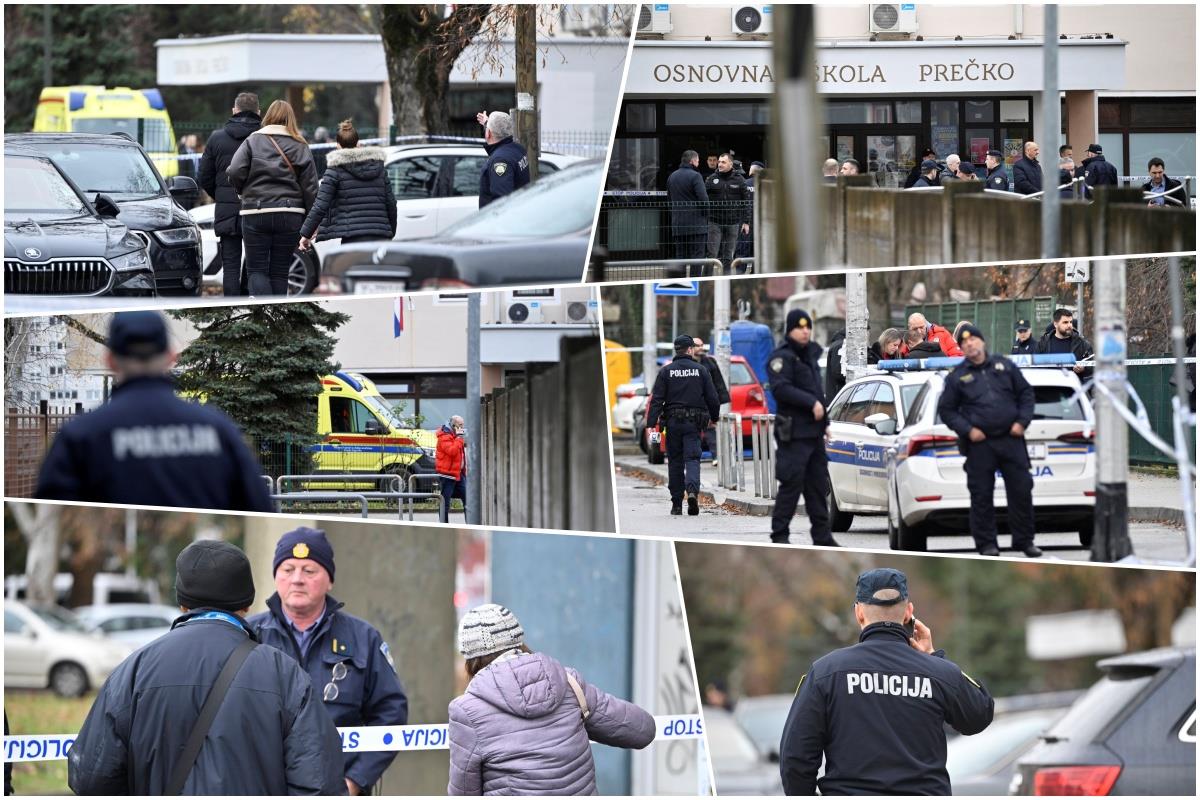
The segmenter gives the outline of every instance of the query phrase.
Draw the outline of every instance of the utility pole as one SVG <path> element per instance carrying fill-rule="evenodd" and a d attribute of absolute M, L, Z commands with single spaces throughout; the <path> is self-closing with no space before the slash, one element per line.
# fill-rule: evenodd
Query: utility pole
<path fill-rule="evenodd" d="M 720 372 L 726 386 L 730 385 L 729 373 L 731 354 L 730 317 L 730 281 L 726 279 L 713 280 L 714 296 L 714 326 L 712 350 L 718 363 Z M 728 404 L 722 406 L 722 412 L 729 411 Z"/>
<path fill-rule="evenodd" d="M 1092 561 L 1115 562 L 1133 553 L 1128 533 L 1128 432 L 1125 422 L 1115 407 L 1127 405 L 1125 357 L 1127 352 L 1125 320 L 1126 266 L 1124 259 L 1106 259 L 1095 262 L 1094 318 L 1096 366 L 1094 375 L 1096 384 L 1107 389 L 1111 397 L 1102 391 L 1095 391 L 1097 426 L 1096 434 L 1097 478 L 1094 532 L 1091 555 Z"/>
<path fill-rule="evenodd" d="M 533 4 L 518 4 L 514 9 L 515 19 L 516 78 L 517 103 L 515 124 L 516 138 L 526 149 L 529 162 L 530 182 L 538 179 L 538 162 L 540 151 L 537 73 L 537 6 Z"/>
<path fill-rule="evenodd" d="M 1047 4 L 1044 9 L 1043 64 L 1043 75 L 1042 113 L 1045 135 L 1043 141 L 1041 157 L 1043 177 L 1043 186 L 1041 223 L 1042 231 L 1042 259 L 1057 259 L 1060 253 L 1060 197 L 1057 189 L 1058 173 L 1058 144 L 1061 128 L 1061 114 L 1058 75 L 1058 4 Z"/>
<path fill-rule="evenodd" d="M 480 294 L 475 292 L 468 295 L 467 374 L 466 378 L 467 404 L 465 421 L 468 433 L 467 462 L 469 479 L 467 483 L 466 514 L 468 524 L 481 524 L 481 451 L 482 441 L 481 418 L 481 354 L 480 349 L 481 317 Z M 495 459 L 497 454 L 488 454 Z"/>
<path fill-rule="evenodd" d="M 823 225 L 823 206 L 818 200 L 821 179 L 818 171 L 820 138 L 816 122 L 823 118 L 821 103 L 817 96 L 813 72 L 815 68 L 815 39 L 814 6 L 806 5 L 777 5 L 773 7 L 777 29 L 773 47 L 776 82 L 772 115 L 771 141 L 772 167 L 780 175 L 775 188 L 776 249 L 774 266 L 777 271 L 812 270 L 821 266 L 824 243 L 828 234 Z"/>
<path fill-rule="evenodd" d="M 657 374 L 657 297 L 654 293 L 654 286 L 652 282 L 644 282 L 643 287 L 643 314 L 642 318 L 643 328 L 643 373 L 644 383 L 648 393 L 652 390 Z"/>
<path fill-rule="evenodd" d="M 846 272 L 846 337 L 843 343 L 841 361 L 846 383 L 866 374 L 869 331 L 869 316 L 867 304 L 867 277 L 865 272 Z M 832 402 L 833 398 L 829 397 L 825 401 Z"/>
<path fill-rule="evenodd" d="M 52 85 L 52 9 L 51 5 L 47 4 L 43 6 L 43 88 Z"/>

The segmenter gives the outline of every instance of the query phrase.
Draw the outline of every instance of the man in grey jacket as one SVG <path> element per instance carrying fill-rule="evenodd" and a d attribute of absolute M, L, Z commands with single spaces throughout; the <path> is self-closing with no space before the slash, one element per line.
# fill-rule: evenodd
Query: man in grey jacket
<path fill-rule="evenodd" d="M 223 541 L 199 540 L 186 547 L 177 559 L 176 591 L 183 614 L 168 633 L 133 653 L 116 669 L 102 687 L 68 756 L 68 785 L 78 795 L 161 795 L 168 792 L 173 771 L 211 690 L 229 657 L 247 640 L 258 641 L 243 619 L 255 596 L 249 560 L 241 550 Z M 189 795 L 225 795 L 346 794 L 340 736 L 308 676 L 293 659 L 271 647 L 259 644 L 250 651 L 222 702 L 179 793 Z"/>

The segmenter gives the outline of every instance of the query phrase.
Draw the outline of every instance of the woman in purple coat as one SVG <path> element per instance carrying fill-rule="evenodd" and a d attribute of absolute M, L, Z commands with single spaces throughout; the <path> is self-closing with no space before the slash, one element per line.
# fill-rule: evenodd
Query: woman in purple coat
<path fill-rule="evenodd" d="M 638 706 L 615 697 L 585 682 L 579 673 L 543 653 L 532 653 L 524 642 L 523 628 L 510 610 L 497 604 L 484 604 L 466 613 L 459 627 L 459 645 L 470 681 L 465 693 L 449 705 L 449 740 L 451 755 L 448 795 L 595 795 L 597 791 L 590 741 L 618 747 L 642 749 L 653 741 L 655 734 L 654 718 Z"/>

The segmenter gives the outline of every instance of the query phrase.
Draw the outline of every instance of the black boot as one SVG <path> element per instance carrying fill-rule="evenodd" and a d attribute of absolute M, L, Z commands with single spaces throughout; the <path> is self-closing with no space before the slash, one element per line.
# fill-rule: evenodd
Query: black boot
<path fill-rule="evenodd" d="M 1023 548 L 1022 551 L 1027 558 L 1039 558 L 1043 555 L 1043 551 L 1034 544 L 1030 543 Z"/>
<path fill-rule="evenodd" d="M 695 516 L 699 514 L 698 496 L 694 493 L 690 493 L 687 498 L 688 506 L 688 515 Z"/>
<path fill-rule="evenodd" d="M 673 501 L 670 513 L 672 515 L 682 515 L 682 505 L 681 501 Z"/>
<path fill-rule="evenodd" d="M 817 546 L 832 547 L 841 547 L 831 535 L 825 539 L 819 540 L 814 540 L 813 544 Z"/>
<path fill-rule="evenodd" d="M 1000 551 L 997 545 L 993 544 L 989 544 L 982 547 L 979 551 L 980 555 L 991 557 L 996 557 L 1000 556 Z"/>
<path fill-rule="evenodd" d="M 772 543 L 790 544 L 790 536 L 787 532 L 780 534 L 772 533 L 770 539 Z"/>

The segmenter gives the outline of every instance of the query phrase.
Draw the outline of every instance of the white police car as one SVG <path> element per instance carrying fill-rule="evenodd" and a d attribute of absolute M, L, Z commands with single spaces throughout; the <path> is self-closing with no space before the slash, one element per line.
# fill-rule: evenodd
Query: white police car
<path fill-rule="evenodd" d="M 879 370 L 845 385 L 829 408 L 831 441 L 827 447 L 831 480 L 831 521 L 834 532 L 847 531 L 855 514 L 887 515 L 891 549 L 925 550 L 928 536 L 968 534 L 970 500 L 956 435 L 938 418 L 937 407 L 947 369 L 910 372 Z M 1080 387 L 1077 375 L 1066 366 L 1022 366 L 1022 372 L 1035 391 L 1035 413 L 1025 436 L 1034 480 L 1033 500 L 1038 531 L 1076 531 L 1083 546 L 1091 545 L 1096 467 L 1093 408 L 1085 394 L 1070 401 Z M 1003 523 L 1006 500 L 1003 481 L 998 474 L 994 499 L 998 522 Z M 950 365 L 961 359 L 929 359 L 935 364 Z M 1038 356 L 1040 362 L 1066 359 Z"/>

